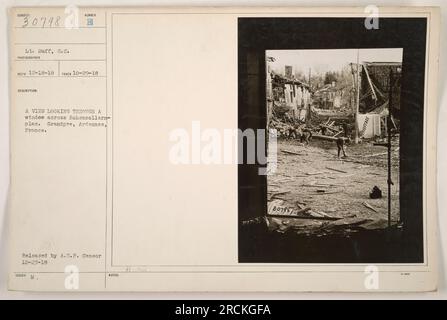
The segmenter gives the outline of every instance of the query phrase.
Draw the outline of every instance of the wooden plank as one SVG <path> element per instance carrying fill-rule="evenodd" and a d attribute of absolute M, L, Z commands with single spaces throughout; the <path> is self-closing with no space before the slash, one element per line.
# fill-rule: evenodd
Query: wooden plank
<path fill-rule="evenodd" d="M 295 155 L 306 155 L 304 154 L 295 152 L 287 150 L 281 150 L 283 153 Z"/>
<path fill-rule="evenodd" d="M 349 173 L 346 171 L 330 167 L 326 167 L 326 169 L 342 173 Z"/>
<path fill-rule="evenodd" d="M 366 207 L 375 212 L 378 213 L 378 210 L 376 209 L 366 202 L 361 203 Z"/>

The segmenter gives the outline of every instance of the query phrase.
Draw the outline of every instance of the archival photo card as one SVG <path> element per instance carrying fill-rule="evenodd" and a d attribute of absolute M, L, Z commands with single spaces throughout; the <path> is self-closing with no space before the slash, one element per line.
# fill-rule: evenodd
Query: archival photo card
<path fill-rule="evenodd" d="M 9 237 L 8 288 L 20 291 L 152 291 L 195 292 L 398 291 L 431 291 L 437 287 L 436 161 L 437 71 L 439 36 L 439 11 L 435 8 L 374 8 L 379 14 L 372 17 L 360 7 L 181 8 L 175 7 L 16 7 L 9 10 L 11 161 L 11 181 L 8 204 Z"/>

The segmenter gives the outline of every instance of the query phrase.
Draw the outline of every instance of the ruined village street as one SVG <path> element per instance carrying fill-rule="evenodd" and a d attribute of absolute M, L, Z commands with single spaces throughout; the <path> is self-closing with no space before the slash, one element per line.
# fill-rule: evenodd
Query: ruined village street
<path fill-rule="evenodd" d="M 270 212 L 273 203 L 286 207 L 299 209 L 310 208 L 312 214 L 338 218 L 363 218 L 369 220 L 386 220 L 388 212 L 387 161 L 387 151 L 385 147 L 375 146 L 370 142 L 366 142 L 356 145 L 352 144 L 346 147 L 347 159 L 337 158 L 337 148 L 334 142 L 322 141 L 313 139 L 309 145 L 305 145 L 294 139 L 290 140 L 278 139 L 277 167 L 276 172 L 268 177 L 268 196 Z M 393 224 L 399 220 L 399 196 L 398 146 L 396 141 L 392 146 L 392 180 L 394 184 L 392 188 L 392 218 Z M 383 197 L 379 199 L 371 199 L 369 195 L 374 186 L 378 186 L 382 191 Z"/>

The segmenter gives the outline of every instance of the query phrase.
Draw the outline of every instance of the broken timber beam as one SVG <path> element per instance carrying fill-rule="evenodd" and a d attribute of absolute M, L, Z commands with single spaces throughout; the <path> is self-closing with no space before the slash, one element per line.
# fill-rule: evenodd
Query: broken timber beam
<path fill-rule="evenodd" d="M 347 140 L 348 139 L 344 137 L 338 138 L 340 137 L 336 137 L 321 135 L 316 134 L 311 137 L 313 138 L 322 140 L 333 141 L 337 141 L 339 139 Z"/>

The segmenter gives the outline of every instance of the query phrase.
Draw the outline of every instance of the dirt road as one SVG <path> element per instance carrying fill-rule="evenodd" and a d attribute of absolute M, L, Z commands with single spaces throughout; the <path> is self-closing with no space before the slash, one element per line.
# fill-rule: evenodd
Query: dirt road
<path fill-rule="evenodd" d="M 275 174 L 267 177 L 268 183 L 268 201 L 282 200 L 285 206 L 301 208 L 308 207 L 317 212 L 335 217 L 346 218 L 355 217 L 373 219 L 387 219 L 388 210 L 387 201 L 387 159 L 386 148 L 374 145 L 365 142 L 360 144 L 347 146 L 346 152 L 348 157 L 344 159 L 337 159 L 337 149 L 334 142 L 312 140 L 308 146 L 302 144 L 295 140 L 278 140 L 277 169 Z M 399 191 L 398 144 L 397 140 L 393 143 L 392 170 L 392 180 L 394 184 L 392 188 L 392 220 L 397 222 L 399 218 Z M 382 191 L 383 197 L 379 199 L 370 199 L 369 194 L 373 186 L 378 186 Z M 365 201 L 370 207 L 365 206 Z"/>

